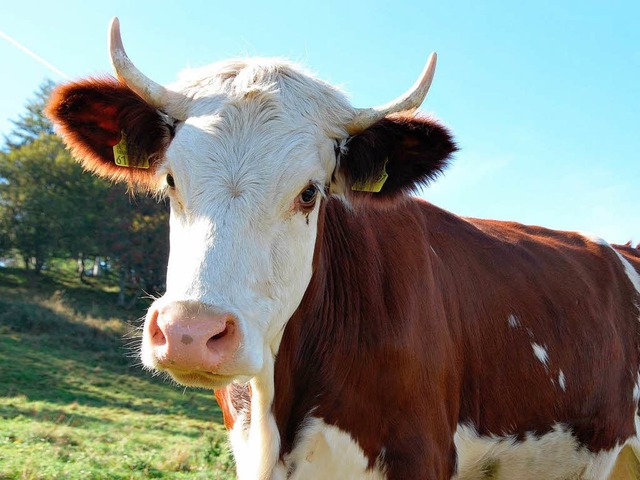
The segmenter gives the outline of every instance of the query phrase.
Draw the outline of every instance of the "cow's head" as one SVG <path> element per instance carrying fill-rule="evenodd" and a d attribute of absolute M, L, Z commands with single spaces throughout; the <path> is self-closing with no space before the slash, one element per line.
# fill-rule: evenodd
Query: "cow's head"
<path fill-rule="evenodd" d="M 142 347 L 143 362 L 149 368 L 167 371 L 175 380 L 186 385 L 218 388 L 234 380 L 248 380 L 273 362 L 284 327 L 302 299 L 311 278 L 321 204 L 332 194 L 353 205 L 357 215 L 358 203 L 394 202 L 439 172 L 455 148 L 447 131 L 432 120 L 415 118 L 412 113 L 423 100 L 434 74 L 435 54 L 412 89 L 397 100 L 377 109 L 354 109 L 340 92 L 287 62 L 263 59 L 224 62 L 191 72 L 170 88 L 161 86 L 146 78 L 129 60 L 121 44 L 118 21 L 113 20 L 111 32 L 110 53 L 118 79 L 90 79 L 64 85 L 55 91 L 47 111 L 73 152 L 87 168 L 104 177 L 144 187 L 168 195 L 171 205 L 171 244 L 166 294 L 151 305 L 146 317 Z M 377 181 L 382 174 L 389 175 L 384 183 Z"/>

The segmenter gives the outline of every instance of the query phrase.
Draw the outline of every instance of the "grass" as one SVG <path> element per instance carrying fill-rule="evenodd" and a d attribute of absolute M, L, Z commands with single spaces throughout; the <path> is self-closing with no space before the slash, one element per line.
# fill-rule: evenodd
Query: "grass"
<path fill-rule="evenodd" d="M 152 376 L 135 365 L 132 347 L 136 342 L 129 319 L 143 313 L 146 306 L 142 303 L 132 310 L 116 307 L 116 287 L 109 281 L 91 279 L 88 285 L 76 280 L 72 263 L 58 262 L 40 276 L 18 269 L 0 268 L 0 480 L 95 480 L 145 479 L 234 480 L 234 468 L 219 410 L 211 392 L 183 389 Z M 640 462 L 628 446 L 620 456 L 610 480 L 640 479 Z"/>
<path fill-rule="evenodd" d="M 62 265 L 39 276 L 17 269 L 0 269 L 0 479 L 34 480 L 39 479 L 234 479 L 233 462 L 227 446 L 221 415 L 211 392 L 183 389 L 140 370 L 127 343 L 135 342 L 128 319 L 143 314 L 143 306 L 132 311 L 115 307 L 116 293 L 113 285 L 92 279 L 93 285 L 82 284 Z"/>

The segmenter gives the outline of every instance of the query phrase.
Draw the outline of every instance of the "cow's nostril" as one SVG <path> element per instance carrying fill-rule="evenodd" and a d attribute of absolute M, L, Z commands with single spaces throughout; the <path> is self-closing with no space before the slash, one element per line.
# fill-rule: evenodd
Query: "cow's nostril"
<path fill-rule="evenodd" d="M 222 338 L 227 335 L 228 331 L 228 324 L 223 331 L 211 337 L 210 338 L 207 342 L 207 346 L 208 345 L 213 342 Z"/>
<path fill-rule="evenodd" d="M 148 331 L 151 341 L 154 346 L 162 346 L 166 344 L 166 338 L 163 332 L 158 323 L 158 318 L 159 314 L 157 310 L 153 312 L 148 324 Z"/>
<path fill-rule="evenodd" d="M 224 330 L 210 337 L 207 342 L 207 346 L 209 349 L 214 348 L 214 343 L 216 343 L 227 336 L 233 333 L 234 329 L 233 321 L 227 321 Z"/>

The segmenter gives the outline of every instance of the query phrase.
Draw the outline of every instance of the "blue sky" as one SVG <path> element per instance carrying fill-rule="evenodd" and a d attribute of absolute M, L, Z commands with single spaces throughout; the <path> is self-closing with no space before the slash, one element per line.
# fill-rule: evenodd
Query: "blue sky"
<path fill-rule="evenodd" d="M 144 72 L 159 82 L 170 83 L 181 69 L 237 56 L 282 56 L 303 63 L 322 78 L 345 89 L 356 106 L 363 107 L 384 103 L 400 94 L 414 82 L 431 51 L 438 51 L 439 59 L 435 80 L 423 110 L 436 116 L 452 129 L 461 148 L 450 170 L 422 194 L 428 200 L 461 215 L 512 220 L 560 229 L 589 231 L 615 243 L 640 239 L 640 1 L 435 2 L 415 1 L 230 2 L 126 1 L 95 2 L 61 0 L 54 2 L 13 2 L 3 6 L 0 31 L 24 45 L 72 78 L 111 71 L 105 46 L 109 18 L 120 17 L 124 43 L 132 59 Z M 0 37 L 3 74 L 0 78 L 0 133 L 5 133 L 43 78 L 63 79 Z"/>

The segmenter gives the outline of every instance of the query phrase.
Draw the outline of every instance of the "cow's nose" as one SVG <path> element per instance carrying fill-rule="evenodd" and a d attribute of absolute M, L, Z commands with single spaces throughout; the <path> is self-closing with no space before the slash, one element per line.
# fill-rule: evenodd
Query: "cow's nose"
<path fill-rule="evenodd" d="M 148 313 L 144 331 L 144 340 L 150 348 L 154 359 L 159 367 L 186 372 L 197 371 L 216 372 L 221 365 L 234 354 L 239 345 L 238 319 L 230 313 L 214 313 L 205 306 L 184 302 L 174 302 L 158 308 L 152 307 Z"/>

